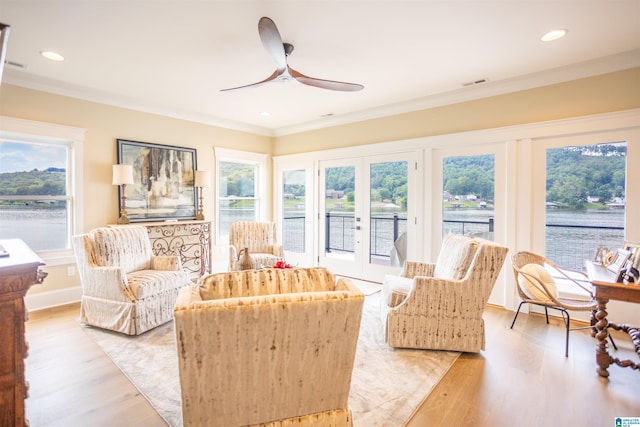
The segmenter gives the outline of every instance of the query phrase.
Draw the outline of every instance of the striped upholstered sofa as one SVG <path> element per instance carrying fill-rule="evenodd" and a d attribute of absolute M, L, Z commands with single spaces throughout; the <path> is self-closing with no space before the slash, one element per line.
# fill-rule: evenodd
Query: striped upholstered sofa
<path fill-rule="evenodd" d="M 184 426 L 262 426 L 266 427 L 313 426 L 347 427 L 352 425 L 352 416 L 347 403 L 361 318 L 364 295 L 347 279 L 336 280 L 333 274 L 323 268 L 250 270 L 215 274 L 201 278 L 198 289 L 182 289 L 175 308 L 175 323 Z"/>

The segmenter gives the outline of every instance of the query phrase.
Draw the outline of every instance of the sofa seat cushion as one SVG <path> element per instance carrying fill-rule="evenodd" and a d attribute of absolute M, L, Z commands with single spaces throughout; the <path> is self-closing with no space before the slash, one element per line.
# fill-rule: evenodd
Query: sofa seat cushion
<path fill-rule="evenodd" d="M 181 271 L 140 270 L 127 274 L 127 280 L 134 297 L 138 300 L 157 295 L 169 291 L 179 289 L 190 283 L 188 276 L 185 272 Z"/>
<path fill-rule="evenodd" d="M 452 280 L 462 280 L 465 276 L 478 250 L 479 242 L 472 238 L 460 235 L 448 234 L 444 240 L 436 264 L 433 277 L 438 278 Z"/>

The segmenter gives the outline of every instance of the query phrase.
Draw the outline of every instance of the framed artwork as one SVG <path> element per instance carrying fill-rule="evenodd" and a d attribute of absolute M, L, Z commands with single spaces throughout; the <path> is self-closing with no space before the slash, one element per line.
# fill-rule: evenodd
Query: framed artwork
<path fill-rule="evenodd" d="M 129 164 L 133 166 L 134 184 L 129 184 L 124 187 L 128 215 L 131 222 L 178 220 L 188 220 L 195 219 L 197 212 L 197 194 L 194 184 L 195 171 L 197 167 L 196 159 L 197 155 L 196 149 L 117 139 L 117 159 L 119 164 Z M 122 186 L 119 186 L 119 209 L 122 209 Z"/>
<path fill-rule="evenodd" d="M 611 264 L 609 264 L 606 268 L 616 275 L 616 281 L 621 281 L 622 275 L 626 265 L 631 255 L 630 251 L 623 249 L 618 249 Z"/>

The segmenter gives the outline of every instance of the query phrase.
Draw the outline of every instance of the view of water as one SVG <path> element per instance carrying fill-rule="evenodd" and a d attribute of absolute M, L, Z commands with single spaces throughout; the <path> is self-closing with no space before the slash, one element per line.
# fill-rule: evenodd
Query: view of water
<path fill-rule="evenodd" d="M 585 260 L 593 257 L 597 246 L 605 246 L 613 248 L 622 247 L 624 238 L 624 209 L 572 211 L 549 209 L 546 214 L 546 251 L 545 256 L 560 265 L 570 268 L 581 269 Z M 0 239 L 20 238 L 35 250 L 55 249 L 66 246 L 67 225 L 66 210 L 47 207 L 40 208 L 20 206 L 19 208 L 0 206 Z M 464 225 L 464 234 L 486 236 L 489 219 L 493 217 L 493 211 L 482 209 L 454 209 L 445 211 L 443 232 L 461 233 Z M 393 213 L 375 213 L 372 223 L 371 253 L 387 257 L 393 246 Z M 304 250 L 305 239 L 304 228 L 305 220 L 303 212 L 293 213 L 288 212 L 283 229 L 283 244 L 287 250 L 300 252 Z M 332 216 L 330 224 L 330 247 L 336 250 L 353 248 L 353 218 L 337 218 Z M 233 210 L 233 215 L 229 212 L 221 215 L 221 230 L 228 230 L 230 222 L 242 219 L 254 220 L 253 210 Z M 406 221 L 401 219 L 398 223 L 399 234 L 406 230 Z M 465 225 L 445 221 L 466 221 Z M 475 224 L 469 222 L 482 222 Z"/>
<path fill-rule="evenodd" d="M 67 210 L 63 208 L 37 207 L 27 207 L 23 206 L 17 207 L 0 206 L 0 239 L 7 239 L 20 238 L 34 250 L 47 250 L 58 249 L 67 247 Z"/>

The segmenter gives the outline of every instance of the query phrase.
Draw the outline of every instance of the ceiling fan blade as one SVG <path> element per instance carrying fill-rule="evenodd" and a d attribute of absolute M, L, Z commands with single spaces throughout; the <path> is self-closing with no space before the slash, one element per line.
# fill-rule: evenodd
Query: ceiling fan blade
<path fill-rule="evenodd" d="M 303 84 L 320 88 L 338 91 L 345 91 L 349 92 L 362 90 L 364 86 L 360 84 L 343 82 L 319 79 L 307 76 L 289 67 L 288 67 L 290 75 L 299 82 Z"/>
<path fill-rule="evenodd" d="M 266 83 L 270 81 L 275 80 L 284 72 L 277 70 L 274 73 L 267 78 L 259 82 L 254 83 L 237 87 L 222 89 L 219 91 L 229 91 L 248 88 L 252 87 L 256 87 Z"/>
<path fill-rule="evenodd" d="M 276 64 L 278 71 L 284 71 L 287 66 L 287 59 L 282 39 L 274 22 L 269 17 L 262 17 L 259 21 L 258 29 L 260 37 L 264 47 Z"/>

